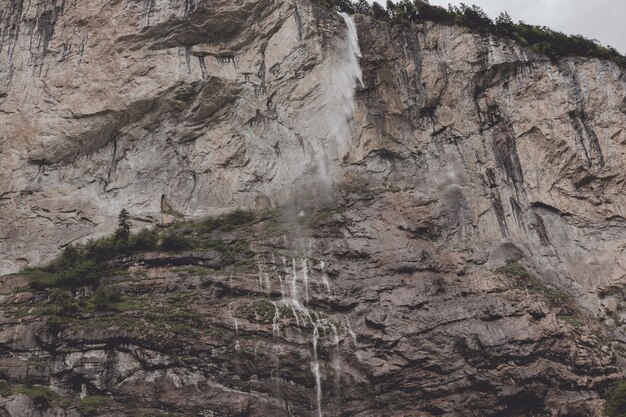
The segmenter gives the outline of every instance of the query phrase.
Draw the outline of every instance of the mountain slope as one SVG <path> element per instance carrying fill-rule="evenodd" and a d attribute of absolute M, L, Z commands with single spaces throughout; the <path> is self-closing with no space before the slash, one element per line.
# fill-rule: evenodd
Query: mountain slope
<path fill-rule="evenodd" d="M 509 41 L 432 23 L 392 26 L 358 14 L 353 21 L 305 0 L 180 2 L 31 2 L 2 0 L 0 46 L 0 220 L 0 272 L 9 273 L 53 259 L 66 244 L 114 232 L 120 209 L 129 209 L 135 228 L 161 226 L 161 241 L 169 229 L 212 242 L 247 241 L 247 250 L 235 249 L 199 244 L 186 251 L 154 250 L 111 261 L 120 271 L 101 276 L 101 282 L 119 289 L 124 297 L 111 311 L 96 311 L 89 305 L 94 288 L 60 291 L 83 302 L 76 311 L 58 311 L 58 289 L 27 290 L 24 275 L 3 276 L 3 361 L 8 372 L 3 406 L 11 416 L 31 406 L 18 384 L 34 382 L 57 389 L 65 402 L 51 398 L 49 414 L 80 404 L 79 393 L 111 397 L 91 399 L 114 415 L 166 412 L 212 415 L 601 415 L 603 390 L 621 377 L 622 311 L 626 244 L 624 177 L 626 101 L 625 72 L 612 62 L 572 57 L 555 62 Z M 254 220 L 230 230 L 205 233 L 176 219 L 201 219 L 241 208 L 255 210 Z"/>

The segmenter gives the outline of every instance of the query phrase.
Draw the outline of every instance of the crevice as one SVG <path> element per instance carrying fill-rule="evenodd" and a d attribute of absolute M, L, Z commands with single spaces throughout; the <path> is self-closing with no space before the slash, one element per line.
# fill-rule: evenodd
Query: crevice
<path fill-rule="evenodd" d="M 573 128 L 576 134 L 576 142 L 579 148 L 583 153 L 588 167 L 598 171 L 602 169 L 605 163 L 598 137 L 593 129 L 587 121 L 587 117 L 584 111 L 570 111 L 568 114 Z"/>
<path fill-rule="evenodd" d="M 298 30 L 298 35 L 299 41 L 303 41 L 303 24 L 302 17 L 299 11 L 299 9 L 297 5 L 295 5 L 294 16 Z"/>
<path fill-rule="evenodd" d="M 516 189 L 518 185 L 522 185 L 524 181 L 522 170 L 516 146 L 516 142 L 509 130 L 504 124 L 500 124 L 500 125 L 493 134 L 493 151 L 496 164 L 506 175 L 513 183 Z"/>

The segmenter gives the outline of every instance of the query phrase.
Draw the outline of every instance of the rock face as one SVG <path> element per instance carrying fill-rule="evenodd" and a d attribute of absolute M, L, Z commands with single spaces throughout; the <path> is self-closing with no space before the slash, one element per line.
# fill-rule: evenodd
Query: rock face
<path fill-rule="evenodd" d="M 626 271 L 626 174 L 626 86 L 624 70 L 609 62 L 576 58 L 553 62 L 506 40 L 469 33 L 468 29 L 430 24 L 394 26 L 355 16 L 361 53 L 362 84 L 355 63 L 358 52 L 342 17 L 308 0 L 114 1 L 0 0 L 0 274 L 52 259 L 65 244 L 113 232 L 120 209 L 129 209 L 137 226 L 169 223 L 175 217 L 197 218 L 243 207 L 262 211 L 288 203 L 288 227 L 276 227 L 274 217 L 264 217 L 234 232 L 249 239 L 254 270 L 228 269 L 215 253 L 144 254 L 124 261 L 130 275 L 110 278 L 135 304 L 123 312 L 78 316 L 58 327 L 48 320 L 44 307 L 49 294 L 24 292 L 19 276 L 2 277 L 1 361 L 7 380 L 48 385 L 72 402 L 81 394 L 109 396 L 101 415 L 156 415 L 167 412 L 222 416 L 361 416 L 500 415 L 601 416 L 601 392 L 621 376 L 619 353 L 626 341 L 623 324 Z M 13 395 L 0 400 L 0 412 L 10 416 L 90 414 L 56 403 L 43 412 L 25 395 Z M 506 260 L 525 266 L 529 274 L 503 273 Z"/>

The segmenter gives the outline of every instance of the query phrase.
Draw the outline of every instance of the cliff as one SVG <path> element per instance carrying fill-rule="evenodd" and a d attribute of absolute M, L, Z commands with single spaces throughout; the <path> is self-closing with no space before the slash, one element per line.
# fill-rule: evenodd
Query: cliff
<path fill-rule="evenodd" d="M 626 89 L 624 70 L 609 62 L 575 57 L 553 61 L 504 39 L 471 33 L 467 28 L 429 23 L 394 26 L 363 16 L 343 17 L 307 0 L 118 1 L 0 0 L 0 272 L 2 276 L 0 358 L 7 386 L 0 401 L 0 413 L 11 416 L 146 415 L 355 416 L 514 415 L 602 416 L 602 393 L 622 376 L 626 225 L 625 217 Z M 134 229 L 156 226 L 207 243 L 182 251 L 147 251 L 116 259 L 117 272 L 101 278 L 124 295 L 115 308 L 100 312 L 88 306 L 93 287 L 62 292 L 82 304 L 70 311 L 58 310 L 59 290 L 33 290 L 19 269 L 51 261 L 66 245 L 113 233 L 121 208 L 130 210 Z M 183 222 L 231 212 L 239 207 L 256 213 L 243 223 L 208 231 Z M 30 384 L 53 390 L 34 393 Z"/>

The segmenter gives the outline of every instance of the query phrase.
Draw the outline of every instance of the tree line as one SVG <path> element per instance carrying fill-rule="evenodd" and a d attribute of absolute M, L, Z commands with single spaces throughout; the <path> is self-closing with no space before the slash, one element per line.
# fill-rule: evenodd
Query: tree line
<path fill-rule="evenodd" d="M 507 12 L 503 12 L 494 21 L 477 5 L 467 5 L 463 3 L 458 6 L 449 5 L 448 8 L 429 4 L 428 0 L 403 0 L 395 2 L 387 0 L 385 7 L 377 2 L 370 3 L 365 0 L 319 0 L 321 4 L 327 7 L 351 14 L 368 14 L 377 20 L 397 24 L 420 23 L 429 21 L 447 25 L 457 25 L 466 27 L 477 33 L 495 35 L 514 40 L 519 44 L 530 48 L 555 60 L 561 57 L 576 56 L 598 58 L 612 61 L 622 67 L 626 67 L 626 56 L 622 55 L 613 47 L 601 45 L 597 40 L 587 38 L 581 35 L 569 35 L 551 29 L 545 26 L 532 25 L 522 22 L 515 23 Z"/>

